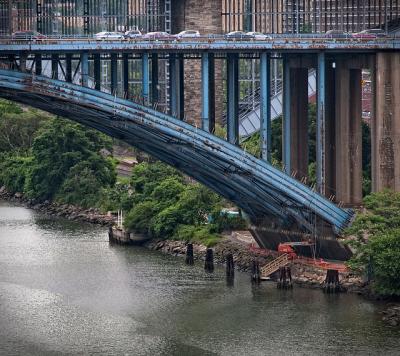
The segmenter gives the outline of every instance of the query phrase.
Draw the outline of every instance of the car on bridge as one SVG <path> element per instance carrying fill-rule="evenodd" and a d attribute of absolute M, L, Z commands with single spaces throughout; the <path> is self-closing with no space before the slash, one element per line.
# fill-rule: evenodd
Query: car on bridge
<path fill-rule="evenodd" d="M 143 36 L 140 30 L 129 30 L 124 33 L 124 38 L 129 39 L 134 39 L 141 38 Z"/>
<path fill-rule="evenodd" d="M 108 40 L 123 39 L 125 38 L 123 33 L 117 32 L 110 32 L 104 31 L 96 34 L 94 36 L 96 40 Z"/>
<path fill-rule="evenodd" d="M 352 36 L 350 33 L 339 30 L 328 30 L 324 35 L 325 38 L 338 39 L 348 39 L 352 37 Z"/>
<path fill-rule="evenodd" d="M 232 39 L 247 40 L 256 38 L 254 36 L 242 31 L 234 31 L 232 32 L 226 33 L 224 37 L 227 39 Z"/>
<path fill-rule="evenodd" d="M 12 34 L 12 39 L 23 40 L 38 40 L 44 39 L 48 38 L 44 35 L 36 31 L 17 31 Z"/>
<path fill-rule="evenodd" d="M 175 35 L 175 37 L 179 39 L 188 38 L 199 38 L 200 36 L 200 32 L 195 30 L 184 30 L 186 31 L 181 31 L 181 32 Z"/>
<path fill-rule="evenodd" d="M 171 40 L 175 40 L 176 38 L 176 36 L 168 33 L 166 32 L 151 32 L 144 34 L 142 37 L 142 39 L 149 40 L 167 40 L 165 41 Z"/>
<path fill-rule="evenodd" d="M 357 33 L 353 34 L 352 38 L 369 39 L 382 38 L 387 36 L 386 32 L 383 30 L 378 28 L 376 29 L 367 29 Z"/>
<path fill-rule="evenodd" d="M 248 32 L 245 34 L 251 36 L 251 38 L 258 40 L 267 40 L 272 39 L 272 36 L 268 35 L 269 34 L 264 34 L 260 32 Z"/>

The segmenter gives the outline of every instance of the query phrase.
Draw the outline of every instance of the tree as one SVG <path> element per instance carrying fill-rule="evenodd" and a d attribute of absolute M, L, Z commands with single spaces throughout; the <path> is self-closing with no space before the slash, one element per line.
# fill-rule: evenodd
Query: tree
<path fill-rule="evenodd" d="M 365 273 L 372 263 L 373 275 L 373 287 L 380 293 L 388 295 L 400 295 L 400 263 L 400 194 L 387 190 L 379 193 L 374 193 L 364 198 L 364 205 L 366 210 L 358 214 L 354 222 L 351 227 L 347 229 L 346 234 L 356 238 L 349 243 L 357 250 L 354 256 L 348 264 L 353 268 L 361 272 Z"/>
<path fill-rule="evenodd" d="M 28 172 L 25 189 L 27 193 L 30 197 L 43 200 L 54 198 L 59 191 L 64 182 L 65 178 L 69 176 L 71 168 L 83 161 L 90 161 L 91 170 L 99 175 L 98 181 L 104 184 L 109 178 L 109 174 L 110 166 L 106 159 L 100 156 L 98 152 L 101 147 L 107 146 L 107 140 L 103 140 L 103 136 L 81 126 L 62 119 L 53 119 L 48 121 L 39 132 L 33 143 L 32 150 L 32 161 Z"/>

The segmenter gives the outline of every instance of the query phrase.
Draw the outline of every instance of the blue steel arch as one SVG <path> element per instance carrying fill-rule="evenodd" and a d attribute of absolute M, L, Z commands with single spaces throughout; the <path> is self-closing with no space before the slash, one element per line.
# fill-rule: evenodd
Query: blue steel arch
<path fill-rule="evenodd" d="M 340 208 L 316 192 L 266 162 L 256 158 L 237 147 L 207 132 L 172 117 L 149 108 L 96 90 L 65 82 L 10 70 L 0 70 L 0 97 L 32 106 L 73 120 L 101 131 L 113 137 L 119 138 L 173 166 L 204 184 L 236 204 L 255 222 L 270 218 L 284 227 L 289 227 L 295 224 L 303 231 L 313 232 L 315 216 L 332 226 L 336 233 L 340 233 L 351 221 L 353 211 Z"/>

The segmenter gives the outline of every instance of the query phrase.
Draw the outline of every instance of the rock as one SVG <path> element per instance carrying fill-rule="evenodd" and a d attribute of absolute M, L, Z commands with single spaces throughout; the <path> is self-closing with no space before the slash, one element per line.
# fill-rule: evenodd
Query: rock
<path fill-rule="evenodd" d="M 23 195 L 21 194 L 23 193 L 17 192 L 14 194 L 14 197 L 18 199 L 22 198 Z"/>

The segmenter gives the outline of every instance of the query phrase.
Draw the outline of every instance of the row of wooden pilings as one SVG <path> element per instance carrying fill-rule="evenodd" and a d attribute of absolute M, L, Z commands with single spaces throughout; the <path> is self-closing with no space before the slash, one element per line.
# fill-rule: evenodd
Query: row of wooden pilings
<path fill-rule="evenodd" d="M 322 286 L 324 293 L 337 293 L 341 292 L 341 287 L 339 281 L 339 275 L 337 270 L 327 270 L 326 278 Z M 291 269 L 289 266 L 279 267 L 278 273 L 277 288 L 287 290 L 293 288 Z M 251 275 L 251 279 L 252 283 L 259 284 L 262 280 L 260 264 L 255 259 L 252 264 Z M 208 248 L 206 251 L 204 266 L 205 271 L 210 273 L 214 271 L 214 254 L 212 249 Z M 226 275 L 229 280 L 233 280 L 235 271 L 233 255 L 230 252 L 226 257 Z M 194 265 L 194 259 L 193 244 L 188 243 L 187 247 L 185 264 Z"/>

